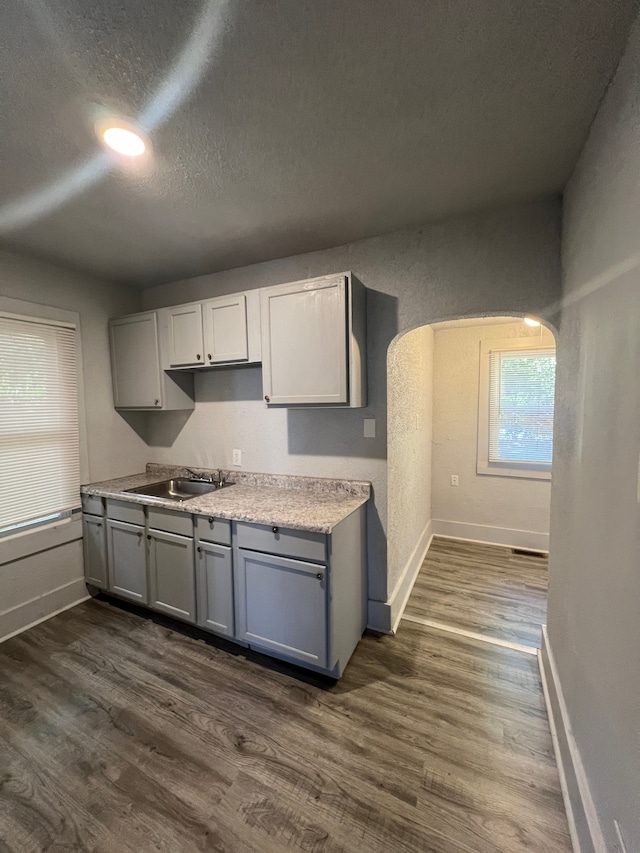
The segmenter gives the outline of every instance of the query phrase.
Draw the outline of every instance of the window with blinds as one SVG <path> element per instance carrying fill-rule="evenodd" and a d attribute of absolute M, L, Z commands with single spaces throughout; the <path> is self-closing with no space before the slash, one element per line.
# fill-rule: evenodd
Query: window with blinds
<path fill-rule="evenodd" d="M 0 314 L 0 537 L 66 515 L 79 505 L 80 461 L 77 374 L 76 334 L 74 326 L 51 321 Z"/>
<path fill-rule="evenodd" d="M 509 351 L 492 350 L 490 354 L 489 403 L 489 442 L 488 463 L 492 464 L 550 471 L 552 458 L 556 354 L 554 348 L 536 348 L 530 350 L 524 349 Z"/>

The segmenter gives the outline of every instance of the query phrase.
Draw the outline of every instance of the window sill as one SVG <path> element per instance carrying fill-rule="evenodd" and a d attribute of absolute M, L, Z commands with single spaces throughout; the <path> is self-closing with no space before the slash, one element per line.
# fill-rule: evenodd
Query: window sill
<path fill-rule="evenodd" d="M 484 475 L 528 479 L 545 480 L 549 481 L 553 478 L 551 471 L 547 471 L 524 468 L 513 468 L 497 466 L 493 466 L 477 463 L 477 475 Z"/>
<path fill-rule="evenodd" d="M 0 566 L 10 563 L 63 544 L 82 538 L 82 522 L 80 513 L 74 513 L 72 516 L 45 524 L 37 528 L 12 535 L 0 540 Z"/>

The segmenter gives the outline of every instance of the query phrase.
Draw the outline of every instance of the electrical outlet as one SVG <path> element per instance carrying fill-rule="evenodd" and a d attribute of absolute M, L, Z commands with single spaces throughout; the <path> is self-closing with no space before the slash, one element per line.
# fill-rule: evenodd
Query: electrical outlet
<path fill-rule="evenodd" d="M 455 474 L 452 474 L 450 478 L 450 485 L 453 487 L 458 487 L 459 485 L 459 475 Z"/>
<path fill-rule="evenodd" d="M 232 454 L 233 465 L 237 467 L 242 467 L 242 449 L 233 449 Z"/>

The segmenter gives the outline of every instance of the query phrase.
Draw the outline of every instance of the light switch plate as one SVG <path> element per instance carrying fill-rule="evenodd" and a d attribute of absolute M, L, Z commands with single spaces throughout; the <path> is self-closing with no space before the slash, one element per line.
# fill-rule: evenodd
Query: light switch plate
<path fill-rule="evenodd" d="M 366 438 L 376 438 L 376 420 L 373 418 L 363 418 L 364 436 Z"/>

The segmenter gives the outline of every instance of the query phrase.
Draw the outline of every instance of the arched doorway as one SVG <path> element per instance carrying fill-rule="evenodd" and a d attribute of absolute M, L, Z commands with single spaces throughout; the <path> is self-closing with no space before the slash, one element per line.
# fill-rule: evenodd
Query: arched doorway
<path fill-rule="evenodd" d="M 406 614 L 504 642 L 537 649 L 546 611 L 546 577 L 555 365 L 555 331 L 531 317 L 502 315 L 449 320 L 418 327 L 395 338 L 388 350 L 388 566 L 395 597 L 395 629 L 419 575 L 420 581 Z M 433 563 L 429 577 L 420 574 L 426 553 Z M 469 567 L 484 563 L 484 580 Z M 456 589 L 462 611 L 454 616 Z"/>

